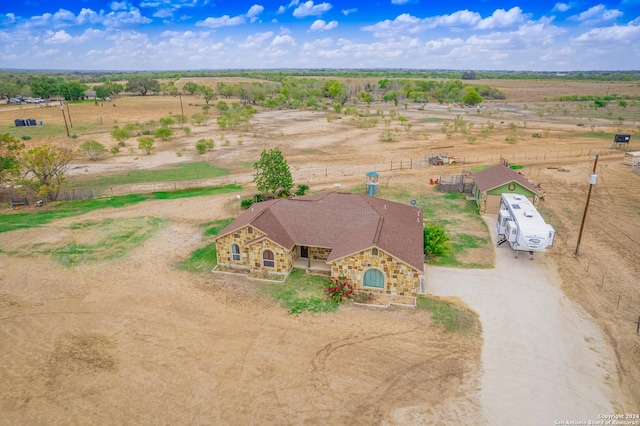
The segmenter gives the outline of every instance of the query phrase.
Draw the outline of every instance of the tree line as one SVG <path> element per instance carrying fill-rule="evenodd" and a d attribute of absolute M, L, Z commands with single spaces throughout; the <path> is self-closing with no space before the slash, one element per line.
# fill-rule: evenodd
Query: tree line
<path fill-rule="evenodd" d="M 109 80 L 90 85 L 74 76 L 69 77 L 42 75 L 19 75 L 0 74 L 0 96 L 10 97 L 23 96 L 46 98 L 61 98 L 72 101 L 86 98 L 88 89 L 94 91 L 96 98 L 104 100 L 125 93 L 145 96 L 150 94 L 177 95 L 187 94 L 199 96 L 207 104 L 219 98 L 239 98 L 243 104 L 258 105 L 272 109 L 318 108 L 324 105 L 338 104 L 343 107 L 347 104 L 382 102 L 393 102 L 395 106 L 416 103 L 423 109 L 427 102 L 477 104 L 486 99 L 505 99 L 505 94 L 499 90 L 485 84 L 475 84 L 469 80 L 432 80 L 409 78 L 386 78 L 368 81 L 352 81 L 335 78 L 323 78 L 282 76 L 278 81 L 257 81 L 230 83 L 218 82 L 214 87 L 189 81 L 180 87 L 174 79 L 162 81 L 145 75 L 135 75 L 124 83 Z"/>

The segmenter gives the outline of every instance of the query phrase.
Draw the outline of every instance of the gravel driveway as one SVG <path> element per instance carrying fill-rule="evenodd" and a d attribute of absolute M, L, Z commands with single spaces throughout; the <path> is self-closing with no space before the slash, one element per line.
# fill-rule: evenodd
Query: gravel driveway
<path fill-rule="evenodd" d="M 489 270 L 464 270 L 452 268 L 432 267 L 427 268 L 427 292 L 434 295 L 459 297 L 479 314 L 483 329 L 484 342 L 482 356 L 483 369 L 480 396 L 485 423 L 493 425 L 552 425 L 556 421 L 600 420 L 599 415 L 614 414 L 614 392 L 608 384 L 609 377 L 615 375 L 613 356 L 600 331 L 588 318 L 581 308 L 566 298 L 561 289 L 561 281 L 553 262 L 543 254 L 536 254 L 532 261 L 526 253 L 516 258 L 514 251 L 506 244 L 496 249 L 496 268 Z M 485 217 L 495 243 L 495 218 Z"/>

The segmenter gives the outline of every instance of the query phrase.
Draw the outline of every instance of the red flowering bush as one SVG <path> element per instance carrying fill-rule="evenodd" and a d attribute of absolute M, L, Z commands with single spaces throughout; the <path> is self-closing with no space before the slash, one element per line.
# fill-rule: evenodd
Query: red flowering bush
<path fill-rule="evenodd" d="M 351 298 L 354 292 L 353 286 L 349 280 L 343 275 L 338 278 L 333 277 L 328 280 L 326 285 L 325 292 L 333 301 L 340 303 L 343 299 L 347 299 Z"/>

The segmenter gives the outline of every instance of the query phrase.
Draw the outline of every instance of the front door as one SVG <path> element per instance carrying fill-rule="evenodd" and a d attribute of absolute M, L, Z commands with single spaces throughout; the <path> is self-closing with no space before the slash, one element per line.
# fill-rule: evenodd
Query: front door
<path fill-rule="evenodd" d="M 308 259 L 309 255 L 308 254 L 308 247 L 306 246 L 301 246 L 300 249 L 300 258 L 303 258 Z"/>

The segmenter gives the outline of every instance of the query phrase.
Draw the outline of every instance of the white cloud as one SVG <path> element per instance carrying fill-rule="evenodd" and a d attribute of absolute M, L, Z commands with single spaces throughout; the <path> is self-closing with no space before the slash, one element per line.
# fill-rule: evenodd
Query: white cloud
<path fill-rule="evenodd" d="M 103 25 L 110 27 L 119 27 L 123 25 L 146 24 L 152 22 L 152 20 L 143 16 L 138 9 L 132 7 L 129 11 L 125 12 L 111 12 L 104 16 Z"/>
<path fill-rule="evenodd" d="M 226 15 L 217 18 L 209 17 L 204 20 L 196 22 L 195 26 L 203 26 L 211 28 L 218 28 L 238 25 L 243 24 L 245 20 L 244 16 L 237 16 L 233 18 L 228 15 Z"/>
<path fill-rule="evenodd" d="M 273 32 L 269 31 L 270 32 L 265 32 L 253 34 L 246 37 L 246 38 L 243 42 L 239 44 L 239 47 L 246 49 L 249 48 L 256 48 L 262 45 L 262 44 L 273 36 Z"/>
<path fill-rule="evenodd" d="M 273 46 L 288 44 L 294 46 L 296 46 L 295 39 L 291 36 L 286 34 L 284 35 L 279 35 L 274 38 L 270 45 Z"/>
<path fill-rule="evenodd" d="M 165 19 L 171 18 L 174 16 L 174 12 L 172 10 L 168 9 L 161 9 L 159 10 L 152 15 L 155 17 Z"/>
<path fill-rule="evenodd" d="M 628 24 L 630 25 L 620 26 L 616 25 L 608 27 L 599 28 L 595 28 L 574 38 L 572 41 L 582 44 L 586 43 L 591 44 L 595 43 L 600 44 L 610 45 L 610 42 L 640 45 L 640 25 L 634 24 Z"/>
<path fill-rule="evenodd" d="M 475 28 L 485 30 L 487 29 L 506 28 L 515 26 L 530 18 L 531 14 L 524 14 L 521 8 L 516 6 L 507 11 L 503 9 L 495 10 L 492 16 L 483 19 Z"/>
<path fill-rule="evenodd" d="M 253 4 L 245 15 L 240 15 L 233 17 L 226 15 L 217 18 L 209 17 L 202 21 L 198 21 L 195 25 L 199 26 L 203 26 L 211 28 L 217 28 L 234 26 L 246 23 L 246 18 L 249 18 L 250 22 L 253 23 L 259 19 L 258 16 L 264 10 L 263 6 Z"/>
<path fill-rule="evenodd" d="M 250 18 L 255 17 L 260 14 L 264 11 L 264 7 L 260 5 L 255 4 L 253 5 L 252 5 L 246 15 L 246 16 Z"/>
<path fill-rule="evenodd" d="M 570 20 L 580 22 L 585 25 L 595 25 L 599 23 L 614 20 L 619 17 L 624 13 L 617 9 L 607 9 L 605 5 L 600 4 L 595 6 L 594 6 L 585 11 L 580 13 L 581 14 L 574 15 L 568 18 Z"/>
<path fill-rule="evenodd" d="M 46 44 L 65 44 L 71 42 L 74 38 L 69 34 L 66 31 L 62 30 L 55 32 L 48 30 L 43 37 L 43 42 Z"/>
<path fill-rule="evenodd" d="M 83 8 L 78 15 L 76 22 L 80 25 L 91 23 L 89 24 L 95 24 L 100 22 L 102 18 L 100 15 L 91 9 Z"/>
<path fill-rule="evenodd" d="M 315 5 L 312 0 L 308 0 L 297 7 L 293 12 L 293 16 L 299 18 L 310 16 L 318 16 L 331 9 L 332 5 L 329 3 L 322 3 Z"/>
<path fill-rule="evenodd" d="M 123 10 L 127 10 L 127 6 L 126 1 L 122 1 L 124 2 L 112 2 L 110 6 L 111 10 L 116 11 Z"/>
<path fill-rule="evenodd" d="M 556 3 L 553 8 L 552 11 L 555 12 L 565 12 L 571 9 L 572 7 L 572 5 L 567 3 Z"/>
<path fill-rule="evenodd" d="M 342 12 L 344 16 L 348 16 L 349 15 L 357 12 L 359 10 L 356 8 L 351 8 L 349 9 L 343 9 Z"/>
<path fill-rule="evenodd" d="M 403 5 L 408 3 L 410 1 L 408 0 L 391 0 L 391 4 L 398 5 Z"/>
<path fill-rule="evenodd" d="M 276 14 L 278 15 L 282 14 L 286 11 L 286 7 L 284 6 L 279 6 L 279 8 L 277 10 Z"/>
<path fill-rule="evenodd" d="M 438 16 L 432 19 L 436 26 L 453 27 L 462 27 L 460 26 L 469 27 L 474 26 L 482 21 L 481 15 L 476 12 L 472 12 L 468 10 L 460 10 L 462 11 L 457 11 L 452 14 L 446 15 Z"/>
<path fill-rule="evenodd" d="M 310 31 L 315 31 L 330 30 L 335 28 L 339 25 L 337 21 L 332 21 L 328 23 L 323 20 L 319 19 L 315 21 L 314 21 L 310 27 Z"/>
<path fill-rule="evenodd" d="M 0 16 L 0 24 L 4 23 L 5 24 L 11 24 L 17 21 L 14 13 L 7 13 L 3 15 L 1 13 Z"/>

